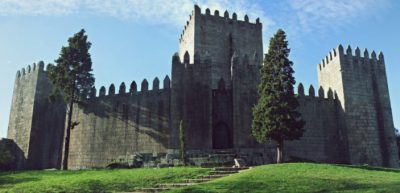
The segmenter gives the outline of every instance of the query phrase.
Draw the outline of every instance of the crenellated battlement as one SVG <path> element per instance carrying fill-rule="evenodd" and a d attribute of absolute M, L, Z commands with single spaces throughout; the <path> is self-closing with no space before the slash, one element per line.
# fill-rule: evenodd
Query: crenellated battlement
<path fill-rule="evenodd" d="M 178 53 L 175 53 L 172 58 L 172 64 L 176 66 L 177 65 L 185 68 L 186 69 L 190 68 L 192 66 L 203 64 L 211 64 L 212 60 L 210 55 L 207 51 L 203 54 L 205 55 L 200 55 L 197 51 L 194 55 L 194 62 L 190 62 L 190 55 L 188 51 L 186 51 L 181 61 L 181 59 Z"/>
<path fill-rule="evenodd" d="M 349 66 L 350 65 L 362 64 L 363 65 L 370 65 L 379 64 L 384 65 L 384 56 L 382 52 L 379 52 L 378 58 L 375 51 L 372 51 L 370 55 L 368 49 L 364 49 L 363 54 L 362 56 L 361 54 L 360 47 L 356 47 L 353 54 L 353 50 L 349 44 L 345 51 L 343 47 L 344 46 L 340 45 L 338 47 L 331 50 L 328 55 L 324 57 L 320 63 L 319 62 L 318 67 L 319 71 L 323 71 L 324 69 L 336 64 L 342 65 L 342 67 L 345 65 Z M 369 66 L 364 66 L 367 67 Z"/>
<path fill-rule="evenodd" d="M 97 89 L 93 87 L 87 95 L 87 103 L 75 107 L 73 113 L 73 121 L 80 123 L 71 131 L 68 164 L 70 169 L 99 168 L 125 160 L 130 163 L 145 154 L 151 154 L 153 158 L 160 157 L 173 164 L 179 148 L 179 126 L 182 120 L 185 124 L 185 132 L 190 139 L 187 144 L 188 151 L 211 152 L 220 149 L 231 149 L 236 155 L 258 158 L 248 163 L 261 164 L 274 162 L 272 144 L 258 146 L 251 136 L 252 110 L 258 99 L 258 87 L 264 51 L 263 46 L 262 25 L 259 19 L 251 22 L 247 14 L 239 21 L 237 14 L 232 12 L 206 9 L 202 10 L 196 4 L 192 13 L 184 26 L 179 43 L 179 51 L 172 56 L 171 77 L 148 79 L 104 86 Z M 297 109 L 305 123 L 303 136 L 298 140 L 284 142 L 287 157 L 296 157 L 317 162 L 344 163 L 359 165 L 367 164 L 377 166 L 398 167 L 397 145 L 394 140 L 395 136 L 383 53 L 342 46 L 338 45 L 327 54 L 318 65 L 318 87 L 310 85 L 306 91 L 302 83 L 298 84 L 296 95 L 299 105 Z M 11 111 L 7 137 L 13 140 L 24 153 L 29 169 L 59 168 L 61 164 L 67 111 L 67 106 L 61 99 L 49 100 L 54 87 L 48 76 L 49 67 L 40 62 L 18 71 L 14 87 Z M 143 166 L 155 166 L 157 160 L 146 158 Z M 198 160 L 195 165 L 201 165 L 202 160 Z M 245 152 L 255 152 L 256 156 Z"/>
<path fill-rule="evenodd" d="M 318 65 L 319 70 L 323 70 L 325 68 L 330 64 L 332 65 L 336 60 L 339 60 L 340 62 L 340 58 L 343 57 L 344 54 L 342 45 L 340 45 L 336 48 L 331 50 L 328 55 L 324 57 Z"/>
<path fill-rule="evenodd" d="M 253 24 L 250 20 L 247 14 L 243 17 L 243 20 L 238 20 L 238 16 L 234 11 L 231 16 L 231 18 L 229 13 L 226 9 L 223 14 L 220 15 L 220 11 L 215 9 L 212 15 L 210 8 L 206 8 L 203 14 L 201 9 L 198 5 L 194 5 L 194 9 L 190 15 L 189 14 L 189 19 L 185 24 L 182 32 L 180 36 L 179 42 L 181 42 L 186 32 L 189 27 L 194 20 L 195 17 L 202 17 L 207 20 L 211 21 L 212 20 L 218 21 L 222 21 L 233 24 L 233 23 L 240 24 L 260 25 L 261 26 L 260 20 L 258 17 Z"/>
<path fill-rule="evenodd" d="M 44 66 L 44 62 L 42 61 L 41 60 L 38 64 L 34 63 L 32 65 L 28 65 L 26 68 L 22 68 L 22 69 L 17 71 L 16 76 L 18 78 L 22 77 L 31 73 L 37 72 L 40 71 L 45 71 Z"/>
<path fill-rule="evenodd" d="M 200 7 L 197 5 L 195 5 L 194 13 L 199 13 L 204 16 L 215 17 L 213 18 L 223 19 L 227 20 L 232 21 L 242 22 L 252 24 L 261 24 L 259 18 L 256 19 L 254 23 L 251 23 L 247 14 L 243 17 L 243 20 L 238 20 L 238 17 L 236 13 L 234 12 L 232 13 L 232 17 L 229 17 L 229 12 L 226 10 L 225 10 L 223 15 L 218 14 L 220 13 L 219 10 L 215 10 L 213 15 L 212 16 L 211 12 L 209 8 L 206 8 L 204 14 L 202 13 Z"/>
<path fill-rule="evenodd" d="M 184 55 L 183 60 L 181 60 L 178 53 L 175 53 L 172 58 L 172 64 L 177 64 L 175 65 L 181 64 L 186 69 L 193 65 L 207 64 L 211 64 L 212 60 L 210 54 L 206 51 L 204 55 L 200 55 L 197 51 L 194 55 L 194 61 L 192 64 L 190 61 L 190 55 L 188 51 L 186 51 Z M 260 66 L 261 63 L 260 58 L 258 53 L 256 52 L 250 56 L 247 54 L 239 54 L 238 52 L 234 52 L 231 59 L 232 66 L 238 65 L 245 66 Z"/>
<path fill-rule="evenodd" d="M 337 99 L 337 95 L 330 87 L 327 91 L 323 89 L 325 88 L 319 87 L 318 91 L 318 95 L 316 97 L 315 89 L 313 85 L 310 85 L 308 91 L 308 95 L 306 94 L 305 93 L 304 87 L 302 83 L 299 83 L 297 90 L 298 97 L 309 97 L 322 99 L 335 100 Z"/>
<path fill-rule="evenodd" d="M 141 89 L 142 90 L 138 91 L 136 81 L 132 81 L 130 85 L 129 90 L 126 90 L 126 86 L 125 82 L 123 82 L 119 85 L 119 89 L 117 94 L 116 89 L 114 84 L 111 84 L 108 88 L 108 94 L 105 86 L 101 86 L 99 91 L 97 94 L 97 89 L 95 88 L 92 89 L 89 95 L 90 99 L 107 97 L 120 96 L 124 96 L 131 95 L 131 96 L 156 92 L 161 92 L 165 90 L 168 90 L 172 87 L 170 86 L 171 82 L 170 79 L 168 75 L 166 75 L 163 81 L 163 88 L 160 88 L 159 83 L 160 82 L 157 76 L 155 79 L 154 77 L 152 86 L 153 86 L 151 90 L 149 90 L 148 85 L 149 85 L 147 79 L 143 79 L 141 83 Z"/>
<path fill-rule="evenodd" d="M 345 48 L 341 45 L 329 52 L 318 66 L 318 82 L 323 89 L 331 88 L 336 92 L 335 96 L 341 111 L 339 111 L 339 120 L 344 120 L 342 124 L 347 136 L 349 163 L 368 163 L 372 165 L 397 165 L 397 155 L 389 153 L 392 144 L 387 140 L 389 136 L 393 136 L 393 124 L 389 98 L 385 68 L 384 56 L 382 52 L 377 52 L 357 47 L 353 50 L 350 45 Z M 385 103 L 385 107 L 380 105 Z M 384 125 L 390 125 L 388 128 Z M 364 136 L 369 136 L 368 139 Z"/>

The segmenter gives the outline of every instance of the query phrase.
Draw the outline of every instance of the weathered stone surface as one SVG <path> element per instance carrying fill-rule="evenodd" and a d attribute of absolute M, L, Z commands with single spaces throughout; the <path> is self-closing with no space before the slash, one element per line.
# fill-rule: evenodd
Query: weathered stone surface
<path fill-rule="evenodd" d="M 354 57 L 350 45 L 347 49 L 345 54 L 341 45 L 339 47 L 331 51 L 328 57 L 319 65 L 318 76 L 320 85 L 326 90 L 331 89 L 335 92 L 335 96 L 338 100 L 338 118 L 339 128 L 343 136 L 346 136 L 347 151 L 348 163 L 359 164 L 381 165 L 391 167 L 398 167 L 397 145 L 394 139 L 394 128 L 389 96 L 383 54 L 378 61 L 374 51 L 370 59 L 367 49 L 364 52 L 364 57 L 360 57 L 360 52 L 358 48 Z"/>
<path fill-rule="evenodd" d="M 34 64 L 34 68 L 26 71 L 23 68 L 22 74 L 18 73 L 15 82 L 7 138 L 12 139 L 19 147 L 23 152 L 27 165 L 24 167 L 31 169 L 56 168 L 60 166 L 65 114 L 65 105 L 60 98 L 48 99 L 53 87 L 47 76 L 43 62 L 39 62 L 38 67 Z"/>
<path fill-rule="evenodd" d="M 91 168 L 104 167 L 113 163 L 120 163 L 133 167 L 150 167 L 182 164 L 179 158 L 179 122 L 183 119 L 185 131 L 187 154 L 189 162 L 197 165 L 234 164 L 233 159 L 241 157 L 250 165 L 275 162 L 275 142 L 259 145 L 251 135 L 252 109 L 258 98 L 257 88 L 260 77 L 259 72 L 263 55 L 261 23 L 257 20 L 254 24 L 246 17 L 245 21 L 238 20 L 234 12 L 232 20 L 226 12 L 223 17 L 209 11 L 202 15 L 199 7 L 195 7 L 180 39 L 179 53 L 173 54 L 170 80 L 168 76 L 163 79 L 163 88 L 160 88 L 160 79 L 154 78 L 151 91 L 145 78 L 141 83 L 139 92 L 137 82 L 132 82 L 127 93 L 125 84 L 121 84 L 117 94 L 114 85 L 110 86 L 108 96 L 105 87 L 100 87 L 99 96 L 92 92 L 87 105 L 74 107 L 73 120 L 80 123 L 71 133 L 69 164 L 70 168 Z M 306 93 L 302 84 L 298 87 L 299 110 L 306 123 L 304 136 L 299 140 L 285 142 L 285 159 L 338 163 L 364 164 L 397 167 L 397 150 L 383 54 L 369 56 L 367 51 L 362 58 L 358 48 L 354 57 L 350 46 L 344 54 L 343 46 L 340 46 L 330 52 L 318 66 L 318 97 L 312 85 Z M 29 168 L 53 168 L 60 166 L 65 118 L 65 104 L 58 102 L 50 103 L 48 99 L 52 86 L 43 68 L 43 63 L 17 73 L 14 89 L 8 134 L 8 138 L 13 139 L 24 154 Z"/>

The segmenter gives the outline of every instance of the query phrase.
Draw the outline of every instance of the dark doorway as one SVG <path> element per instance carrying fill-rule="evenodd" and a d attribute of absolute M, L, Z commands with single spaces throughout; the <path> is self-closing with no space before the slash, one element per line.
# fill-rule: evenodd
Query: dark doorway
<path fill-rule="evenodd" d="M 229 128 L 227 124 L 223 122 L 219 122 L 213 129 L 213 149 L 229 149 L 233 147 L 232 139 L 232 135 Z"/>

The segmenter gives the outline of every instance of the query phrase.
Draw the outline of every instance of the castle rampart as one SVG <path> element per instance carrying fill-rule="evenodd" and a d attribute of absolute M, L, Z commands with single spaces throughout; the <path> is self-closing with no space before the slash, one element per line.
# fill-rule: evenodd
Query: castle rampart
<path fill-rule="evenodd" d="M 215 10 L 213 16 L 208 8 L 203 15 L 199 7 L 195 5 L 194 10 L 181 35 L 179 52 L 172 56 L 171 79 L 167 75 L 162 81 L 158 78 L 116 85 L 103 86 L 97 91 L 96 87 L 90 91 L 86 102 L 75 106 L 72 120 L 79 123 L 71 132 L 69 166 L 74 169 L 103 167 L 116 162 L 132 164 L 139 157 L 147 164 L 155 160 L 176 161 L 179 147 L 179 122 L 183 121 L 185 130 L 186 144 L 190 161 L 197 164 L 206 164 L 215 158 L 220 161 L 219 157 L 209 153 L 227 151 L 231 153 L 225 161 L 232 161 L 234 157 L 243 157 L 251 164 L 261 164 L 275 162 L 276 147 L 274 143 L 258 144 L 251 135 L 252 109 L 258 98 L 258 86 L 260 79 L 260 70 L 263 57 L 262 38 L 262 26 L 258 19 L 252 24 L 247 16 L 240 22 L 234 12 L 231 18 L 227 10 L 222 14 Z M 312 84 L 306 92 L 302 83 L 297 88 L 298 109 L 306 123 L 304 136 L 298 140 L 285 142 L 285 150 L 286 160 L 295 159 L 334 163 L 367 164 L 381 166 L 398 167 L 397 147 L 395 142 L 393 122 L 383 54 L 365 51 L 361 54 L 360 48 L 356 48 L 354 55 L 350 46 L 346 50 L 340 45 L 328 53 L 317 67 L 319 86 L 314 88 Z M 17 72 L 13 96 L 8 133 L 8 138 L 13 139 L 26 156 L 27 167 L 34 169 L 60 167 L 66 107 L 58 98 L 48 99 L 53 87 L 42 62 Z M 152 87 L 148 88 L 151 80 Z"/>
<path fill-rule="evenodd" d="M 260 69 L 261 67 L 259 58 L 257 54 L 252 55 L 244 54 L 237 53 L 235 52 L 232 57 L 231 62 L 231 74 L 233 98 L 233 120 L 234 142 L 234 147 L 255 147 L 259 146 L 251 135 L 252 113 L 252 109 L 256 102 L 258 98 L 258 85 L 260 78 Z"/>
<path fill-rule="evenodd" d="M 387 88 L 386 75 L 384 64 L 383 54 L 380 53 L 378 59 L 374 50 L 370 56 L 367 48 L 363 51 L 363 58 L 360 53 L 360 49 L 356 48 L 354 56 L 350 46 L 348 46 L 345 53 L 344 48 L 340 45 L 335 49 L 319 64 L 318 76 L 320 84 L 323 88 L 330 87 L 337 93 L 338 97 L 339 103 L 344 112 L 340 114 L 340 121 L 343 125 L 341 127 L 345 128 L 348 139 L 349 159 L 351 163 L 368 163 L 372 165 L 384 165 L 393 167 L 399 165 L 392 159 L 397 159 L 395 154 L 393 121 L 391 113 L 389 96 Z M 383 103 L 389 108 L 383 108 L 379 105 Z M 381 117 L 389 117 L 385 121 Z M 377 85 L 382 85 L 380 90 Z"/>
<path fill-rule="evenodd" d="M 120 162 L 132 162 L 136 154 L 142 154 L 165 153 L 168 147 L 170 128 L 170 97 L 169 78 L 167 75 L 164 80 L 164 88 L 160 89 L 158 84 L 159 80 L 156 77 L 153 82 L 153 89 L 149 91 L 147 80 L 143 79 L 141 91 L 136 91 L 136 84 L 133 80 L 130 92 L 126 92 L 125 83 L 121 83 L 119 87 L 119 91 L 116 95 L 114 83 L 110 85 L 108 95 L 99 94 L 99 96 L 89 99 L 87 106 L 81 106 L 77 105 L 73 114 L 73 120 L 80 123 L 71 133 L 71 140 L 69 162 L 70 168 L 79 168 L 104 167 L 111 163 Z M 104 88 L 102 93 L 106 92 Z"/>
<path fill-rule="evenodd" d="M 299 111 L 302 115 L 302 119 L 306 122 L 305 128 L 305 132 L 300 140 L 291 141 L 287 141 L 285 149 L 287 154 L 293 159 L 298 158 L 312 160 L 320 162 L 341 163 L 347 163 L 346 148 L 343 144 L 346 144 L 346 136 L 343 136 L 338 123 L 338 116 L 340 112 L 340 109 L 337 105 L 337 100 L 335 95 L 331 89 L 325 91 L 321 86 L 316 94 L 314 87 L 311 84 L 306 95 L 303 86 L 300 82 L 298 86 L 298 91 Z"/>
<path fill-rule="evenodd" d="M 65 114 L 65 104 L 57 97 L 50 101 L 49 96 L 53 88 L 47 77 L 47 72 L 45 71 L 43 62 L 39 62 L 37 65 L 35 64 L 17 72 L 15 83 L 7 138 L 13 139 L 23 152 L 27 163 L 26 168 L 36 169 L 54 167 L 58 167 L 61 159 L 61 146 L 63 133 Z"/>
<path fill-rule="evenodd" d="M 212 16 L 210 13 L 210 9 L 206 9 L 205 14 L 201 14 L 200 7 L 196 6 L 183 32 L 180 40 L 179 53 L 180 58 L 184 58 L 186 51 L 190 56 L 190 63 L 194 63 L 194 56 L 197 52 L 201 56 L 205 56 L 207 53 L 213 62 L 211 77 L 211 85 L 213 89 L 218 89 L 218 82 L 221 77 L 225 80 L 230 79 L 230 69 L 231 59 L 234 53 L 235 52 L 241 55 L 258 56 L 261 65 L 263 51 L 262 42 L 262 25 L 257 18 L 256 23 L 250 23 L 247 14 L 244 18 L 244 21 L 238 20 L 235 12 L 230 19 L 229 17 L 229 13 L 225 12 L 224 16 L 220 16 L 217 9 Z M 231 90 L 232 87 L 231 82 L 226 82 L 226 87 Z"/>

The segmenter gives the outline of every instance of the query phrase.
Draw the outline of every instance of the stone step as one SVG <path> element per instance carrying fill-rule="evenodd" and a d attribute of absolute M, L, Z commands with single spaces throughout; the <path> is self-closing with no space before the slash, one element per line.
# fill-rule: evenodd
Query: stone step
<path fill-rule="evenodd" d="M 235 154 L 235 151 L 232 149 L 223 149 L 219 150 L 215 150 L 210 154 Z"/>
<path fill-rule="evenodd" d="M 210 175 L 199 177 L 201 178 L 195 179 L 188 179 L 187 178 L 186 183 L 172 183 L 160 184 L 153 188 L 144 188 L 138 189 L 135 191 L 130 193 L 154 193 L 166 191 L 177 188 L 180 188 L 189 186 L 210 181 L 219 178 L 224 177 L 249 169 L 248 167 L 239 168 L 223 167 L 216 167 L 218 168 L 214 168 L 214 172 L 213 170 Z"/>
<path fill-rule="evenodd" d="M 228 176 L 228 174 L 216 174 L 212 175 L 202 176 L 203 179 L 212 179 L 224 177 Z"/>
<path fill-rule="evenodd" d="M 214 157 L 236 157 L 236 154 L 232 153 L 226 153 L 222 154 L 210 154 L 207 156 L 211 158 Z"/>
<path fill-rule="evenodd" d="M 240 172 L 238 170 L 234 170 L 230 171 L 228 170 L 226 171 L 223 170 L 219 171 L 213 171 L 209 174 L 234 174 Z"/>
<path fill-rule="evenodd" d="M 239 168 L 233 167 L 218 167 L 214 168 L 214 171 L 237 171 L 241 170 L 248 169 L 248 167 L 243 167 Z"/>
<path fill-rule="evenodd" d="M 137 191 L 131 192 L 134 193 L 156 193 L 166 191 L 171 190 L 171 188 L 165 187 L 153 187 L 151 188 L 142 188 L 135 190 Z"/>
<path fill-rule="evenodd" d="M 198 179 L 190 179 L 186 180 L 188 184 L 189 183 L 200 183 L 207 182 L 213 180 L 210 178 L 200 178 Z"/>
<path fill-rule="evenodd" d="M 166 184 L 159 184 L 158 187 L 167 188 L 178 188 L 194 185 L 199 183 L 168 183 Z"/>

